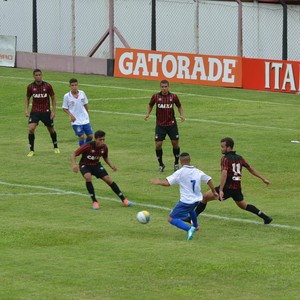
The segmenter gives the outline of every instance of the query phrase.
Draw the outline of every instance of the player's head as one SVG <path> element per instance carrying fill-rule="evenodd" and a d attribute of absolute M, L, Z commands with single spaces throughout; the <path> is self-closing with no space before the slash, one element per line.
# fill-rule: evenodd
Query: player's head
<path fill-rule="evenodd" d="M 160 86 L 162 94 L 168 94 L 169 90 L 169 82 L 167 80 L 163 80 L 160 82 Z"/>
<path fill-rule="evenodd" d="M 229 137 L 224 137 L 226 138 L 221 139 L 221 151 L 224 155 L 225 154 L 229 152 L 233 149 L 234 145 L 234 143 L 233 139 Z"/>
<path fill-rule="evenodd" d="M 34 69 L 33 72 L 33 76 L 36 82 L 41 82 L 42 80 L 42 71 L 39 69 Z"/>
<path fill-rule="evenodd" d="M 180 154 L 180 161 L 181 165 L 189 165 L 191 160 L 189 153 L 185 152 L 184 152 Z"/>
<path fill-rule="evenodd" d="M 94 137 L 96 144 L 97 147 L 100 147 L 104 145 L 105 139 L 105 132 L 101 130 L 99 130 L 95 132 Z"/>
<path fill-rule="evenodd" d="M 105 137 L 105 135 L 106 135 L 104 131 L 100 130 L 99 130 L 94 133 L 94 137 L 95 139 Z"/>
<path fill-rule="evenodd" d="M 39 69 L 35 69 L 33 70 L 33 74 L 34 76 L 37 72 L 38 73 L 42 74 L 42 71 Z"/>
<path fill-rule="evenodd" d="M 69 81 L 69 82 L 71 89 L 72 90 L 77 92 L 78 88 L 78 80 L 75 78 L 71 78 Z"/>
<path fill-rule="evenodd" d="M 71 78 L 69 81 L 70 86 L 72 83 L 78 83 L 78 80 L 75 78 Z"/>

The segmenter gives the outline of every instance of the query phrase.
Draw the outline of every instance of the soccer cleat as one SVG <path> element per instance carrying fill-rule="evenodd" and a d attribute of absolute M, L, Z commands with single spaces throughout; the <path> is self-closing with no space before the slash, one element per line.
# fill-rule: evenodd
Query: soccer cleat
<path fill-rule="evenodd" d="M 127 200 L 129 199 L 125 199 L 121 202 L 123 202 L 124 206 L 128 207 L 133 205 L 134 204 L 130 201 Z"/>
<path fill-rule="evenodd" d="M 178 164 L 174 164 L 174 171 L 180 170 L 179 169 L 179 165 Z"/>
<path fill-rule="evenodd" d="M 163 164 L 159 166 L 159 172 L 163 172 L 165 168 L 165 165 Z"/>
<path fill-rule="evenodd" d="M 100 207 L 98 202 L 94 201 L 93 204 L 93 210 L 99 210 Z"/>
<path fill-rule="evenodd" d="M 264 224 L 270 224 L 271 223 L 273 219 L 270 217 L 266 217 L 264 220 Z"/>
<path fill-rule="evenodd" d="M 27 156 L 28 157 L 33 157 L 35 155 L 34 151 L 30 151 Z"/>
<path fill-rule="evenodd" d="M 54 148 L 54 152 L 55 154 L 59 154 L 60 152 L 59 148 Z"/>
<path fill-rule="evenodd" d="M 188 231 L 187 236 L 187 240 L 191 240 L 192 239 L 194 234 L 196 230 L 197 229 L 193 226 L 191 226 L 191 227 Z"/>

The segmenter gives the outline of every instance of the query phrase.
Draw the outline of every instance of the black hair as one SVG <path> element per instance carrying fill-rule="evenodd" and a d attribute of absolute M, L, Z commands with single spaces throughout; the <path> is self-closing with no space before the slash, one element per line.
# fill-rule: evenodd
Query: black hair
<path fill-rule="evenodd" d="M 191 155 L 188 154 L 190 153 L 185 152 L 184 152 L 180 154 L 180 158 L 186 157 Z"/>
<path fill-rule="evenodd" d="M 169 87 L 169 81 L 167 80 L 162 80 L 161 79 L 160 84 L 167 84 Z"/>
<path fill-rule="evenodd" d="M 225 142 L 225 143 L 227 147 L 231 147 L 233 150 L 234 145 L 234 141 L 233 139 L 229 137 L 224 137 L 226 138 L 221 139 L 221 143 L 224 142 Z"/>
<path fill-rule="evenodd" d="M 34 69 L 33 71 L 33 75 L 34 74 L 39 72 L 41 73 L 43 72 L 39 69 Z"/>
<path fill-rule="evenodd" d="M 100 138 L 105 136 L 105 132 L 101 130 L 99 130 L 95 132 L 94 137 L 95 139 Z"/>
<path fill-rule="evenodd" d="M 70 86 L 72 83 L 75 83 L 79 81 L 75 78 L 71 78 L 69 81 Z"/>

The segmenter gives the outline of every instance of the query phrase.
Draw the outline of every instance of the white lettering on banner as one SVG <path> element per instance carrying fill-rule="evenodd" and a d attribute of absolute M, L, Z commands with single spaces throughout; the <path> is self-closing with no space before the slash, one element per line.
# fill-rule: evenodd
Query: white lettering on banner
<path fill-rule="evenodd" d="M 287 64 L 286 66 L 286 70 L 282 87 L 282 90 L 286 90 L 286 87 L 287 83 L 290 83 L 290 89 L 292 90 L 296 90 L 295 81 L 294 73 L 293 72 L 293 68 L 291 64 Z"/>
<path fill-rule="evenodd" d="M 174 56 L 172 55 L 166 55 L 163 60 L 162 63 L 162 71 L 165 77 L 170 78 L 176 77 L 175 76 L 177 72 L 177 62 Z M 170 72 L 168 72 L 167 68 L 167 64 L 170 60 L 172 67 Z"/>
<path fill-rule="evenodd" d="M 177 57 L 178 61 L 178 73 L 177 78 L 184 79 L 182 78 L 189 79 L 190 79 L 189 69 L 188 69 L 190 65 L 190 60 L 185 56 L 180 56 L 180 55 Z"/>
<path fill-rule="evenodd" d="M 126 64 L 125 65 L 125 60 L 128 59 L 132 60 L 133 58 L 133 53 L 125 52 L 125 54 L 124 52 L 120 58 L 119 62 L 119 66 L 120 70 L 124 75 L 130 75 L 132 73 L 132 69 L 133 63 L 131 62 L 126 62 Z"/>
<path fill-rule="evenodd" d="M 287 90 L 287 86 L 289 83 L 290 87 L 290 91 L 296 91 L 296 85 L 293 64 L 287 63 L 286 64 L 277 62 L 265 62 L 265 88 L 268 89 L 273 88 L 273 89 L 277 90 L 281 90 L 283 91 Z M 271 86 L 271 77 L 274 78 L 274 85 L 272 88 Z"/>
<path fill-rule="evenodd" d="M 168 54 L 164 56 L 161 54 L 149 53 L 137 53 L 135 60 L 133 52 L 125 52 L 121 54 L 118 64 L 120 72 L 125 75 L 145 76 L 158 77 L 159 75 L 159 70 L 161 70 L 163 76 L 167 78 L 189 79 L 215 82 L 220 80 L 225 83 L 235 83 L 235 75 L 233 75 L 233 70 L 237 65 L 237 61 L 233 59 L 208 57 L 205 65 L 202 56 L 194 56 L 192 62 L 189 56 Z"/>
<path fill-rule="evenodd" d="M 158 77 L 159 73 L 158 75 L 158 68 L 157 70 L 158 62 L 160 62 L 161 64 L 162 59 L 162 55 L 158 54 L 156 54 L 150 53 L 148 57 L 148 62 L 152 62 L 152 69 L 150 75 L 150 76 L 157 77 Z"/>
<path fill-rule="evenodd" d="M 143 70 L 142 73 L 143 76 L 148 76 L 149 74 L 146 59 L 144 54 L 142 53 L 138 53 L 137 56 L 136 65 L 133 72 L 134 75 L 138 75 L 140 74 L 139 71 L 140 67 Z"/>
<path fill-rule="evenodd" d="M 207 80 L 206 72 L 205 71 L 204 67 L 203 58 L 201 57 L 195 57 L 195 62 L 191 79 L 197 79 L 197 72 L 200 72 L 201 76 L 200 75 L 200 80 Z"/>

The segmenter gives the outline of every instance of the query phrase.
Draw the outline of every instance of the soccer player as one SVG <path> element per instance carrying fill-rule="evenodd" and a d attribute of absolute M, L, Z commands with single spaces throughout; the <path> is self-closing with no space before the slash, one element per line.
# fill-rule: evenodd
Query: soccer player
<path fill-rule="evenodd" d="M 218 195 L 216 191 L 211 177 L 207 175 L 202 171 L 193 166 L 190 165 L 191 159 L 189 153 L 180 153 L 180 162 L 182 167 L 169 176 L 163 182 L 159 179 L 152 179 L 150 183 L 157 185 L 168 187 L 178 183 L 180 187 L 180 200 L 171 212 L 168 218 L 169 223 L 183 230 L 187 231 L 187 240 L 191 240 L 196 230 L 199 230 L 196 212 L 195 209 L 203 197 L 201 190 L 201 181 L 204 181 L 210 188 L 211 194 L 218 198 Z M 192 227 L 181 220 L 187 217 L 189 215 L 193 223 Z"/>
<path fill-rule="evenodd" d="M 86 142 L 90 142 L 93 138 L 93 132 L 90 123 L 88 107 L 88 99 L 84 91 L 78 89 L 78 79 L 72 78 L 69 82 L 71 90 L 64 95 L 63 103 L 62 107 L 65 112 L 69 115 L 73 130 L 78 137 L 79 142 L 79 146 L 81 146 Z M 86 140 L 84 139 L 86 134 Z"/>
<path fill-rule="evenodd" d="M 29 127 L 29 132 L 28 136 L 30 151 L 27 156 L 29 157 L 33 157 L 35 153 L 34 152 L 35 130 L 41 120 L 47 128 L 51 137 L 53 143 L 55 155 L 60 153 L 58 146 L 56 130 L 55 132 L 54 127 L 54 121 L 56 109 L 56 98 L 52 86 L 48 83 L 42 80 L 42 71 L 39 69 L 35 69 L 33 72 L 34 82 L 33 82 L 27 86 L 27 90 L 25 106 L 25 113 L 26 117 L 29 117 L 28 121 Z M 31 96 L 32 98 L 32 108 L 29 114 L 29 106 Z M 50 105 L 50 96 L 52 101 L 52 112 Z"/>
<path fill-rule="evenodd" d="M 94 141 L 86 143 L 80 147 L 73 153 L 71 157 L 71 161 L 73 166 L 73 172 L 78 173 L 79 169 L 86 182 L 86 187 L 90 195 L 93 202 L 93 209 L 99 209 L 99 204 L 96 198 L 94 187 L 92 181 L 92 175 L 96 177 L 96 178 L 100 178 L 109 185 L 114 192 L 121 200 L 125 206 L 130 206 L 134 204 L 126 199 L 116 183 L 110 177 L 105 169 L 99 161 L 102 156 L 107 165 L 108 164 L 113 171 L 117 171 L 117 167 L 113 165 L 108 157 L 108 148 L 105 142 L 105 135 L 106 135 L 104 131 L 99 130 L 94 133 Z M 76 156 L 82 155 L 78 166 L 76 162 Z"/>
<path fill-rule="evenodd" d="M 238 207 L 244 210 L 246 210 L 256 215 L 264 220 L 264 224 L 268 224 L 272 222 L 272 218 L 268 216 L 261 211 L 253 205 L 246 202 L 243 195 L 241 187 L 242 168 L 244 167 L 253 175 L 259 178 L 268 186 L 270 182 L 264 177 L 256 170 L 247 163 L 243 157 L 237 154 L 233 151 L 234 143 L 233 139 L 229 137 L 221 139 L 221 151 L 224 155 L 221 160 L 221 174 L 220 185 L 215 189 L 219 195 L 219 200 L 222 201 L 231 198 L 234 200 Z M 196 209 L 196 214 L 198 215 L 203 212 L 206 207 L 207 202 L 216 199 L 211 191 L 208 191 L 204 196 L 203 200 L 199 203 Z"/>
<path fill-rule="evenodd" d="M 179 138 L 179 133 L 174 111 L 174 106 L 177 106 L 181 121 L 183 122 L 185 118 L 184 117 L 183 109 L 180 101 L 177 95 L 169 92 L 169 82 L 166 80 L 161 80 L 160 85 L 161 91 L 158 93 L 153 95 L 149 103 L 147 112 L 144 117 L 144 120 L 147 121 L 152 110 L 154 105 L 156 105 L 156 117 L 155 140 L 155 148 L 157 159 L 159 163 L 159 171 L 163 172 L 165 168 L 163 161 L 163 151 L 162 146 L 165 139 L 166 135 L 168 135 L 171 141 L 173 149 L 173 154 L 175 158 L 174 167 L 174 171 L 178 170 L 179 168 L 178 162 L 180 153 Z"/>

